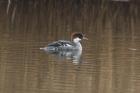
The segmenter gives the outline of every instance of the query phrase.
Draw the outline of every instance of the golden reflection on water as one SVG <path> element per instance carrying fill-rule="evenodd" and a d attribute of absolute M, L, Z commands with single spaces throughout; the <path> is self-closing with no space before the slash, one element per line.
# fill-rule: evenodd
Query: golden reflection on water
<path fill-rule="evenodd" d="M 0 80 L 0 93 L 139 93 L 140 89 L 140 68 L 139 70 L 140 64 L 140 36 L 139 28 L 140 23 L 139 18 L 139 6 L 133 3 L 128 4 L 124 3 L 107 3 L 107 5 L 94 4 L 94 2 L 90 3 L 86 3 L 82 6 L 83 3 L 78 3 L 74 2 L 74 7 L 72 7 L 70 2 L 63 2 L 64 4 L 57 2 L 54 3 L 49 1 L 49 3 L 45 3 L 35 4 L 30 2 L 29 4 L 34 5 L 34 7 L 26 4 L 26 9 L 23 8 L 24 4 L 15 6 L 17 7 L 13 18 L 9 15 L 12 15 L 12 10 L 14 6 L 9 10 L 9 14 L 7 15 L 4 8 L 1 9 L 0 18 L 0 38 Z M 63 39 L 70 40 L 70 34 L 76 31 L 80 31 L 86 34 L 89 39 L 88 41 L 82 41 L 83 49 L 80 64 L 74 64 L 72 60 L 64 59 L 60 59 L 54 55 L 47 54 L 39 49 L 41 47 L 47 45 L 47 44 L 56 40 Z"/>

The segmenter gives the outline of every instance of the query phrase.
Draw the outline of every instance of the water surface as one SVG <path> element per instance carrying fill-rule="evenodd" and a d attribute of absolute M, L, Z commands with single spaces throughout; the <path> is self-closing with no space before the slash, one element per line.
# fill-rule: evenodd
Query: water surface
<path fill-rule="evenodd" d="M 11 3 L 9 10 L 7 12 L 7 2 L 1 2 L 0 17 L 0 74 L 0 93 L 139 93 L 140 89 L 140 36 L 140 21 L 139 14 L 140 9 L 138 4 L 132 3 L 110 2 L 103 4 L 96 2 L 81 2 L 77 0 L 59 2 L 52 2 L 49 0 L 44 1 L 40 2 L 33 2 Z M 71 36 L 70 35 L 74 32 L 82 32 L 90 39 L 86 41 L 82 41 L 83 50 L 79 61 L 75 63 L 71 59 L 63 58 L 63 59 L 55 55 L 50 54 L 43 51 L 39 49 L 54 41 L 62 39 L 70 40 Z"/>

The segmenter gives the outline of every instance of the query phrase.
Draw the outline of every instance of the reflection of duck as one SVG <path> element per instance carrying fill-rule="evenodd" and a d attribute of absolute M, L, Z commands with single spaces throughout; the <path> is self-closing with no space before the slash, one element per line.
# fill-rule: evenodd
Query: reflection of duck
<path fill-rule="evenodd" d="M 48 53 L 53 54 L 57 56 L 57 57 L 61 59 L 66 59 L 64 58 L 71 60 L 72 60 L 73 63 L 79 63 L 82 52 L 82 50 L 69 50 L 71 51 L 67 50 L 62 50 L 54 52 L 50 51 L 48 51 L 44 50 Z"/>
<path fill-rule="evenodd" d="M 82 47 L 80 41 L 83 39 L 87 39 L 82 33 L 76 32 L 72 34 L 72 40 L 74 41 L 70 41 L 62 40 L 56 41 L 52 43 L 48 44 L 48 46 L 47 47 L 39 48 L 46 51 L 52 54 L 58 54 L 56 55 L 63 57 L 61 56 L 75 60 L 79 59 L 81 55 L 82 51 Z"/>

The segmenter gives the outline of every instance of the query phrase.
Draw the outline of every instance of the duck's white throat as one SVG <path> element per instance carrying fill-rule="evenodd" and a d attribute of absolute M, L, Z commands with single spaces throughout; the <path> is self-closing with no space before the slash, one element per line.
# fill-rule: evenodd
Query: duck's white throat
<path fill-rule="evenodd" d="M 77 49 L 82 50 L 81 42 L 80 44 L 81 39 L 77 37 L 78 38 L 74 38 L 73 41 L 76 45 Z"/>

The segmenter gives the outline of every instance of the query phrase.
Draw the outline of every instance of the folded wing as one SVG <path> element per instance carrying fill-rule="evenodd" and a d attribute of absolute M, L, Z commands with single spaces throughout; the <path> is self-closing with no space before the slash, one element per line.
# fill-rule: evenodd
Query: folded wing
<path fill-rule="evenodd" d="M 61 40 L 48 44 L 48 46 L 59 47 L 63 46 L 64 47 L 72 47 L 74 44 L 72 42 L 63 40 Z"/>

